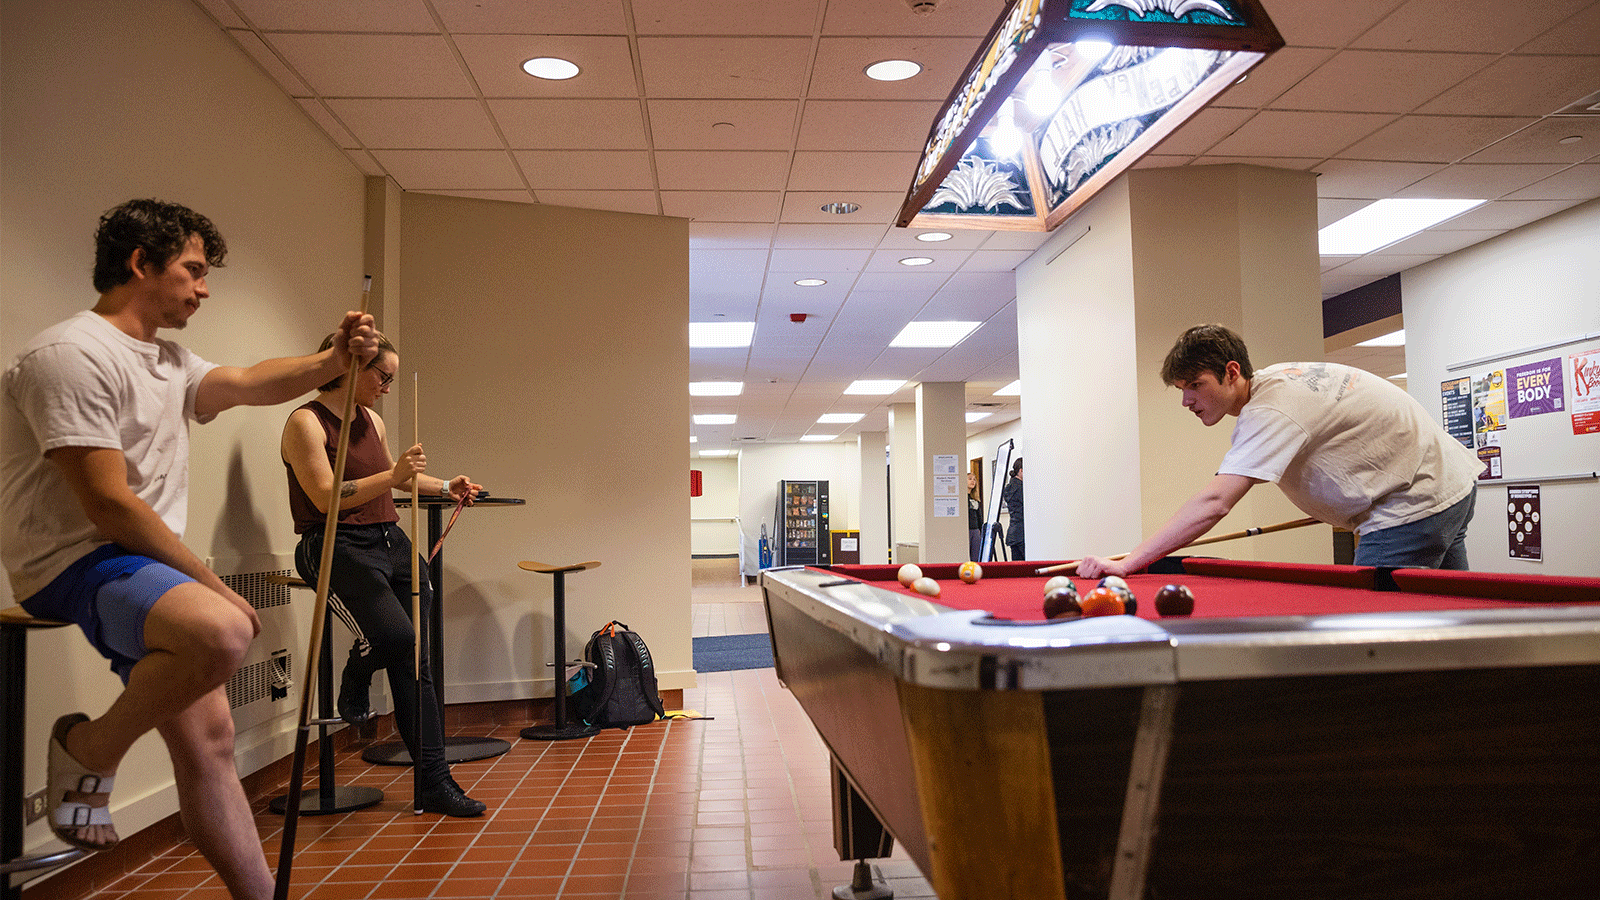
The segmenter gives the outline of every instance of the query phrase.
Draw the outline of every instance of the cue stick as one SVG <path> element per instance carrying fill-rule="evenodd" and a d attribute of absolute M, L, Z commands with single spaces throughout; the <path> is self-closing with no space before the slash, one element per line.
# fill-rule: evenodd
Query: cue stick
<path fill-rule="evenodd" d="M 351 425 L 354 414 L 354 388 L 361 361 L 351 352 L 345 379 L 346 393 L 335 457 L 332 483 L 326 516 L 306 667 L 302 689 L 297 732 L 285 812 L 285 820 L 274 889 L 274 900 L 287 900 L 300 806 L 310 721 L 312 691 L 315 680 L 311 675 L 317 670 L 323 629 L 331 583 L 331 572 L 340 507 L 341 489 L 348 453 Z M 363 280 L 360 313 L 364 316 L 368 310 L 372 276 L 366 275 Z"/>
<path fill-rule="evenodd" d="M 1318 519 L 1307 517 L 1266 526 L 1249 528 L 1216 536 L 1199 539 L 1174 549 L 1176 550 L 1298 528 L 1322 523 Z M 1036 574 L 1075 574 L 1081 560 L 1036 569 Z M 1130 555 L 1131 551 L 1104 558 L 1112 561 L 1122 559 Z"/>
<path fill-rule="evenodd" d="M 414 789 L 413 809 L 414 815 L 422 814 L 422 773 L 420 756 L 421 746 L 422 691 L 421 686 L 423 627 L 420 604 L 420 571 L 417 540 L 420 535 L 420 473 L 414 473 L 412 481 L 411 502 L 411 535 L 413 546 L 411 557 L 411 573 L 412 587 L 411 606 L 414 634 L 414 728 L 416 755 L 413 759 Z M 420 445 L 420 408 L 418 396 L 418 373 L 413 371 L 413 445 Z"/>

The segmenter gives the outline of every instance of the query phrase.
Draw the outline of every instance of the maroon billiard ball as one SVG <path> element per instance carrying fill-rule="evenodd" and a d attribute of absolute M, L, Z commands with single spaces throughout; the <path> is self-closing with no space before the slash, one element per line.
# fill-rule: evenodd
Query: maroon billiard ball
<path fill-rule="evenodd" d="M 1194 611 L 1195 601 L 1192 591 L 1186 585 L 1169 584 L 1159 589 L 1154 598 L 1156 612 L 1161 616 L 1188 616 Z"/>
<path fill-rule="evenodd" d="M 1064 588 L 1054 588 L 1044 596 L 1044 612 L 1047 619 L 1068 618 L 1078 617 L 1082 612 L 1077 592 L 1074 587 L 1069 586 Z"/>

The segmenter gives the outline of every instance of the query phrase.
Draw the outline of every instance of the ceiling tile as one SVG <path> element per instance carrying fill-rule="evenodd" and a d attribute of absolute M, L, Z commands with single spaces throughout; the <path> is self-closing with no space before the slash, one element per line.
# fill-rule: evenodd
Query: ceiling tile
<path fill-rule="evenodd" d="M 751 3 L 740 0 L 631 0 L 634 24 L 640 34 L 662 35 L 811 35 L 817 30 L 821 0 L 786 0 L 780 3 Z"/>
<path fill-rule="evenodd" d="M 266 36 L 267 41 L 316 92 L 323 97 L 395 97 L 472 98 L 475 93 L 443 35 L 399 35 L 273 33 Z"/>
<path fill-rule="evenodd" d="M 239 30 L 229 31 L 230 36 L 238 43 L 289 96 L 298 98 L 311 96 L 314 92 L 296 73 L 286 66 L 280 58 L 254 32 Z"/>
<path fill-rule="evenodd" d="M 872 252 L 864 249 L 805 249 L 783 248 L 773 251 L 768 267 L 772 272 L 791 274 L 801 277 L 815 275 L 824 277 L 832 273 L 856 273 L 864 270 Z"/>
<path fill-rule="evenodd" d="M 943 0 L 932 14 L 918 16 L 901 0 L 892 2 L 833 2 L 828 4 L 823 33 L 831 35 L 962 35 L 974 38 L 973 51 L 1004 11 L 1006 0 Z"/>
<path fill-rule="evenodd" d="M 1268 105 L 1281 94 L 1295 85 L 1334 55 L 1335 51 L 1330 48 L 1287 46 L 1277 51 L 1251 69 L 1242 81 L 1236 81 L 1214 100 L 1211 105 L 1240 108 L 1254 108 Z"/>
<path fill-rule="evenodd" d="M 1271 103 L 1273 109 L 1367 112 L 1408 112 L 1491 64 L 1496 56 L 1479 53 L 1420 53 L 1385 51 L 1347 50 L 1337 54 Z"/>
<path fill-rule="evenodd" d="M 649 98 L 681 99 L 686 98 L 787 98 L 799 96 L 806 82 L 812 43 L 809 38 L 758 37 L 642 37 L 637 40 L 640 64 Z"/>
<path fill-rule="evenodd" d="M 977 42 L 964 38 L 826 37 L 818 43 L 814 71 L 806 92 L 809 97 L 827 99 L 905 100 L 944 101 L 958 83 L 976 48 Z M 910 60 L 922 64 L 923 70 L 911 78 L 893 82 L 877 81 L 866 76 L 865 70 L 870 64 L 890 59 Z"/>
<path fill-rule="evenodd" d="M 1371 204 L 1372 200 L 1360 199 L 1318 199 L 1318 228 L 1321 229 L 1350 215 Z"/>
<path fill-rule="evenodd" d="M 331 99 L 326 101 L 328 107 L 360 142 L 369 149 L 503 149 L 502 143 L 480 101 L 463 99 Z"/>
<path fill-rule="evenodd" d="M 1522 190 L 1507 196 L 1508 200 L 1586 200 L 1600 195 L 1600 165 L 1586 164 L 1567 168 Z"/>
<path fill-rule="evenodd" d="M 942 104 L 934 102 L 916 101 L 854 101 L 808 100 L 805 104 L 797 147 L 801 150 L 898 151 L 922 147 Z"/>
<path fill-rule="evenodd" d="M 1367 48 L 1505 53 L 1530 40 L 1588 4 L 1592 0 L 1526 0 L 1508 8 L 1503 0 L 1409 0 L 1353 41 L 1353 46 Z M 1514 15 L 1506 15 L 1507 9 L 1514 9 Z"/>
<path fill-rule="evenodd" d="M 783 151 L 656 151 L 655 158 L 661 189 L 666 190 L 776 191 L 784 189 L 788 178 L 790 153 Z"/>
<path fill-rule="evenodd" d="M 596 34 L 623 34 L 627 30 L 623 0 L 539 0 L 535 2 L 485 2 L 481 0 L 430 0 L 446 27 L 456 33 L 497 33 L 581 35 Z"/>
<path fill-rule="evenodd" d="M 639 93 L 628 38 L 623 35 L 583 36 L 548 34 L 478 35 L 467 34 L 455 36 L 455 42 L 483 97 L 637 97 Z M 581 68 L 579 75 L 567 80 L 538 79 L 521 70 L 522 63 L 531 58 L 553 56 L 573 62 Z"/>
<path fill-rule="evenodd" d="M 1256 113 L 1253 109 L 1240 109 L 1211 107 L 1202 110 L 1157 144 L 1155 156 L 1180 157 L 1168 164 L 1181 164 L 1188 161 L 1187 157 L 1203 153 L 1240 128 Z M 1151 166 L 1156 167 L 1159 163 L 1152 159 Z"/>
<path fill-rule="evenodd" d="M 1431 255 L 1452 253 L 1504 233 L 1499 230 L 1476 230 L 1438 231 L 1430 230 L 1403 240 L 1385 249 L 1394 253 Z"/>
<path fill-rule="evenodd" d="M 1508 230 L 1520 227 L 1576 205 L 1568 201 L 1526 200 L 1507 200 L 1503 199 L 1480 206 L 1435 227 L 1440 230 Z"/>
<path fill-rule="evenodd" d="M 423 193 L 507 202 L 534 203 L 532 195 L 527 190 L 432 190 Z"/>
<path fill-rule="evenodd" d="M 1454 164 L 1397 192 L 1393 196 L 1405 198 L 1444 198 L 1495 199 L 1526 187 L 1560 170 L 1561 166 Z"/>
<path fill-rule="evenodd" d="M 997 231 L 991 233 L 981 247 L 986 250 L 1026 249 L 1033 250 L 1043 245 L 1052 235 L 1051 233 L 1037 232 L 1021 232 Z"/>
<path fill-rule="evenodd" d="M 1029 250 L 985 250 L 974 251 L 962 267 L 963 272 L 998 272 L 1011 273 L 1031 256 L 1033 251 Z"/>
<path fill-rule="evenodd" d="M 850 224 L 881 223 L 886 225 L 894 220 L 903 199 L 902 193 L 847 192 L 817 193 L 797 191 L 789 191 L 784 194 L 782 220 L 786 223 L 808 222 L 815 223 L 828 223 L 848 217 Z M 859 211 L 847 214 L 824 213 L 821 206 L 846 199 L 860 206 Z"/>
<path fill-rule="evenodd" d="M 799 104 L 797 100 L 668 100 L 652 99 L 647 102 L 650 120 L 651 139 L 657 149 L 745 150 L 788 150 L 793 148 Z"/>
<path fill-rule="evenodd" d="M 542 193 L 547 190 L 652 190 L 656 187 L 648 153 L 644 151 L 564 150 L 518 150 L 514 154 L 531 188 Z"/>
<path fill-rule="evenodd" d="M 1334 159 L 1325 162 L 1316 167 L 1318 196 L 1325 198 L 1344 198 L 1377 199 L 1389 196 L 1398 190 L 1440 170 L 1441 164 L 1428 163 Z"/>
<path fill-rule="evenodd" d="M 1396 120 L 1338 153 L 1341 158 L 1446 163 L 1457 161 L 1479 151 L 1505 136 L 1531 124 L 1531 119 L 1491 117 L 1431 116 L 1411 115 Z"/>
<path fill-rule="evenodd" d="M 1600 83 L 1600 55 L 1583 56 L 1506 56 L 1417 109 L 1419 113 L 1433 115 L 1541 116 L 1553 113 L 1593 92 Z"/>
<path fill-rule="evenodd" d="M 1322 47 L 1342 47 L 1369 29 L 1402 4 L 1405 0 L 1344 0 L 1338 3 L 1305 2 L 1301 0 L 1262 0 L 1269 17 L 1286 40 L 1292 45 Z"/>
<path fill-rule="evenodd" d="M 735 222 L 771 222 L 777 219 L 782 196 L 779 192 L 703 191 L 661 191 L 661 200 L 664 214 L 693 220 Z"/>
<path fill-rule="evenodd" d="M 903 250 L 943 249 L 948 250 L 975 250 L 996 233 L 977 229 L 951 229 L 947 230 L 923 227 L 904 228 L 892 227 L 884 237 L 879 246 L 885 248 L 897 248 Z M 942 232 L 951 236 L 947 241 L 917 241 L 917 235 Z"/>
<path fill-rule="evenodd" d="M 333 140 L 337 146 L 343 149 L 350 149 L 360 147 L 360 143 L 321 102 L 313 98 L 301 98 L 296 101 L 305 113 L 323 129 Z"/>
<path fill-rule="evenodd" d="M 1343 148 L 1380 128 L 1395 118 L 1388 114 L 1262 110 L 1209 150 L 1218 155 L 1317 157 L 1331 157 Z"/>
<path fill-rule="evenodd" d="M 958 250 L 882 249 L 872 253 L 865 268 L 867 272 L 892 273 L 911 271 L 920 274 L 942 273 L 946 276 L 960 269 L 972 251 Z M 931 263 L 918 266 L 904 266 L 899 260 L 909 258 L 921 258 L 932 259 Z"/>
<path fill-rule="evenodd" d="M 1593 3 L 1543 34 L 1518 48 L 1519 52 L 1538 54 L 1594 54 L 1600 43 L 1600 3 Z"/>
<path fill-rule="evenodd" d="M 1600 117 L 1557 116 L 1546 118 L 1495 143 L 1468 158 L 1471 162 L 1544 163 L 1571 164 L 1588 160 L 1600 152 Z M 1564 138 L 1581 137 L 1580 142 L 1560 143 Z M 1595 186 L 1600 193 L 1600 183 Z"/>
<path fill-rule="evenodd" d="M 887 225 L 879 223 L 861 223 L 830 222 L 817 224 L 795 223 L 778 224 L 773 247 L 849 247 L 870 249 L 876 247 L 890 229 Z"/>
<path fill-rule="evenodd" d="M 509 155 L 502 151 L 448 150 L 372 150 L 372 154 L 402 189 L 410 191 L 437 191 L 443 189 L 502 190 L 523 188 L 523 183 Z"/>
<path fill-rule="evenodd" d="M 776 226 L 769 223 L 723 223 L 697 222 L 690 226 L 690 251 L 697 249 L 755 247 L 768 247 L 772 245 Z"/>
<path fill-rule="evenodd" d="M 246 27 L 246 23 L 239 16 L 227 0 L 196 0 L 197 4 L 203 8 L 225 29 Z"/>
<path fill-rule="evenodd" d="M 491 99 L 486 101 L 510 146 L 516 149 L 648 149 L 639 100 L 525 99 Z"/>
<path fill-rule="evenodd" d="M 323 2 L 319 0 L 233 0 L 233 5 L 256 28 L 266 31 L 306 31 L 435 33 L 439 30 L 423 0 L 341 0 L 337 2 Z"/>
<path fill-rule="evenodd" d="M 656 193 L 651 191 L 597 191 L 541 190 L 536 192 L 539 202 L 550 205 L 649 215 L 661 215 Z"/>
<path fill-rule="evenodd" d="M 904 191 L 908 189 L 920 159 L 920 153 L 898 152 L 796 151 L 788 184 L 791 190 L 813 191 L 852 190 L 877 191 Z"/>

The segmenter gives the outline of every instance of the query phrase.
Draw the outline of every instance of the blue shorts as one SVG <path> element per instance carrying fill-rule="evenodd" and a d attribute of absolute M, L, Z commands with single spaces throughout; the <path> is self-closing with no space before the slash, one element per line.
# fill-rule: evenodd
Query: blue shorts
<path fill-rule="evenodd" d="M 157 599 L 178 585 L 193 581 L 190 577 L 156 560 L 130 553 L 116 544 L 105 545 L 79 559 L 47 586 L 20 604 L 32 616 L 76 623 L 94 648 L 111 662 L 111 669 L 126 683 L 134 665 L 147 654 L 143 631 L 148 613 Z"/>

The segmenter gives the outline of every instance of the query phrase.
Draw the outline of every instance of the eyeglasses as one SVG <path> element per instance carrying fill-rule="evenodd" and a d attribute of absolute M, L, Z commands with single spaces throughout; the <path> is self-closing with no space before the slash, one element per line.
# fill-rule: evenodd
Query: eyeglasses
<path fill-rule="evenodd" d="M 388 386 L 395 380 L 397 373 L 386 373 L 375 366 L 368 366 L 379 375 L 379 387 L 382 388 Z"/>

